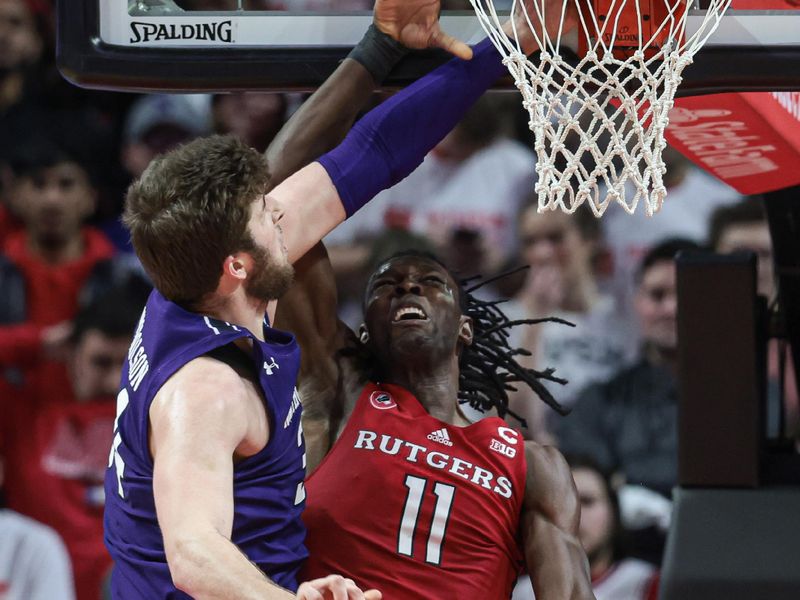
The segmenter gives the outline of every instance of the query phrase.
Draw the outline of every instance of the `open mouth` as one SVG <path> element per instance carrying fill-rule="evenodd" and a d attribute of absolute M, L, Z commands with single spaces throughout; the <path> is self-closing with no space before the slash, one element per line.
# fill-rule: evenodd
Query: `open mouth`
<path fill-rule="evenodd" d="M 393 323 L 421 321 L 426 321 L 428 320 L 427 316 L 423 310 L 417 307 L 405 306 L 407 307 L 402 307 L 396 310 L 393 316 L 392 321 Z"/>

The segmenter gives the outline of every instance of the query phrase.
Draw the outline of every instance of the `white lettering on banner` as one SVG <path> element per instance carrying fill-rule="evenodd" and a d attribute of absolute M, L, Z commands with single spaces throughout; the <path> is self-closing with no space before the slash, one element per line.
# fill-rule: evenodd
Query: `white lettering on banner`
<path fill-rule="evenodd" d="M 130 386 L 133 391 L 137 391 L 144 377 L 149 370 L 149 364 L 147 355 L 143 345 L 142 333 L 146 317 L 146 307 L 140 318 L 135 335 L 128 352 L 128 377 Z"/>
<path fill-rule="evenodd" d="M 761 143 L 760 135 L 752 135 L 747 124 L 740 121 L 710 121 L 683 125 L 679 123 L 671 126 L 669 132 L 686 145 L 687 152 L 696 156 L 700 162 L 721 179 L 727 179 L 757 175 L 777 170 L 779 166 L 766 154 L 776 151 L 776 146 Z"/>
<path fill-rule="evenodd" d="M 233 43 L 233 22 L 229 20 L 217 22 L 189 23 L 156 23 L 132 21 L 130 24 L 132 36 L 128 41 L 132 44 L 171 40 L 191 40 Z"/>
<path fill-rule="evenodd" d="M 499 476 L 484 468 L 474 465 L 470 462 L 443 452 L 437 451 L 385 434 L 381 434 L 379 444 L 374 443 L 379 439 L 379 433 L 367 430 L 359 430 L 354 446 L 355 449 L 378 452 L 413 463 L 423 463 L 436 470 L 447 471 L 476 485 L 493 492 L 504 498 L 512 498 L 512 483 L 506 476 Z"/>
<path fill-rule="evenodd" d="M 776 99 L 786 111 L 800 122 L 800 92 L 771 92 L 772 97 Z"/>

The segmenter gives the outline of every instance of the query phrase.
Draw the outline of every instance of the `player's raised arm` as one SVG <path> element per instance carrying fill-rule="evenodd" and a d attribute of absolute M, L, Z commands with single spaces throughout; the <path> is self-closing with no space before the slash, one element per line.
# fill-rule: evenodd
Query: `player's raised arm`
<path fill-rule="evenodd" d="M 357 46 L 318 90 L 310 96 L 281 129 L 266 151 L 271 173 L 271 185 L 277 185 L 289 176 L 338 144 L 350 129 L 355 119 L 375 90 L 383 81 L 395 65 L 408 51 L 406 47 L 385 33 L 374 22 Z M 390 9 L 396 4 L 402 5 L 403 0 L 385 0 L 376 3 L 376 23 L 382 6 L 387 4 Z"/>
<path fill-rule="evenodd" d="M 274 190 L 271 194 L 284 201 L 285 212 L 281 222 L 290 260 L 295 264 L 295 283 L 278 304 L 276 326 L 294 332 L 303 351 L 298 388 L 303 400 L 303 423 L 305 430 L 309 467 L 312 471 L 328 449 L 332 436 L 331 414 L 339 412 L 335 406 L 339 375 L 336 351 L 343 346 L 347 332 L 336 313 L 336 288 L 332 269 L 326 251 L 318 241 L 346 216 L 337 188 L 353 190 L 348 197 L 350 214 L 380 190 L 411 172 L 422 160 L 429 149 L 459 120 L 440 106 L 447 97 L 446 73 L 440 73 L 433 80 L 417 82 L 413 89 L 402 92 L 373 111 L 357 125 L 344 145 L 322 159 L 341 175 L 336 187 L 325 169 L 315 162 Z M 460 111 L 464 112 L 503 70 L 500 60 L 493 48 L 485 43 L 483 52 L 469 63 L 455 60 L 447 66 L 476 89 L 462 98 Z M 397 4 L 397 0 L 385 0 L 376 4 L 376 23 L 381 16 L 381 9 Z M 467 67 L 479 77 L 471 81 L 463 71 Z M 427 112 L 427 117 L 415 127 L 413 121 Z M 399 13 L 395 10 L 390 17 L 396 25 Z M 355 167 L 356 171 L 347 171 L 348 162 Z M 488 64 L 494 74 L 481 69 Z M 396 174 L 389 163 L 395 160 Z M 397 154 L 387 151 L 397 147 Z M 319 111 L 327 110 L 320 104 Z"/>
<path fill-rule="evenodd" d="M 578 537 L 580 517 L 580 503 L 570 469 L 562 455 L 554 448 L 527 441 L 525 447 L 527 466 L 526 487 L 520 526 L 523 540 L 525 556 L 537 600 L 594 600 L 589 575 L 588 562 Z"/>
<path fill-rule="evenodd" d="M 360 120 L 340 145 L 275 188 L 271 194 L 285 210 L 282 226 L 290 260 L 294 262 L 307 251 L 343 219 L 353 214 L 380 191 L 402 180 L 420 164 L 429 150 L 434 146 L 454 127 L 473 104 L 505 71 L 501 56 L 488 39 L 475 46 L 472 60 L 454 59 L 425 76 L 373 110 Z M 536 50 L 532 36 L 524 41 L 524 51 L 529 52 Z"/>
<path fill-rule="evenodd" d="M 301 256 L 344 218 L 353 214 L 380 191 L 403 179 L 421 163 L 428 151 L 446 135 L 475 101 L 505 71 L 499 55 L 490 43 L 484 42 L 476 50 L 475 57 L 469 61 L 454 59 L 416 82 L 370 112 L 356 124 L 342 144 L 288 179 L 272 191 L 271 195 L 284 206 L 284 239 L 292 262 Z"/>
<path fill-rule="evenodd" d="M 442 31 L 438 24 L 439 0 L 377 0 L 374 9 L 373 24 L 356 47 L 319 89 L 305 102 L 284 126 L 270 145 L 266 153 L 272 174 L 271 184 L 277 185 L 290 175 L 339 143 L 376 88 L 381 84 L 399 60 L 411 49 L 440 47 L 463 59 L 471 59 L 472 51 L 470 47 Z"/>

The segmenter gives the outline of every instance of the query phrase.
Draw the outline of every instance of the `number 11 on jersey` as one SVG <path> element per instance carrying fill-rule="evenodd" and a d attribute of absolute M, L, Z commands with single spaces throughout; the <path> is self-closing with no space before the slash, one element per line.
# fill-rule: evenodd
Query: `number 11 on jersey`
<path fill-rule="evenodd" d="M 399 530 L 397 552 L 402 555 L 412 557 L 413 553 L 414 537 L 421 507 L 427 486 L 428 479 L 407 475 L 404 484 L 408 491 Z M 454 486 L 440 482 L 435 482 L 433 488 L 433 494 L 437 497 L 426 548 L 426 562 L 435 565 L 440 565 L 442 545 L 444 541 L 455 491 Z"/>

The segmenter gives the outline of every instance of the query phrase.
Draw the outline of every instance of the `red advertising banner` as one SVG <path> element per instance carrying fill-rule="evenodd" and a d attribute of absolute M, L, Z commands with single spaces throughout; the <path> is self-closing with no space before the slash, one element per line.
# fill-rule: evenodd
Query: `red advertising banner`
<path fill-rule="evenodd" d="M 755 93 L 735 93 L 688 97 L 676 99 L 665 136 L 668 142 L 696 164 L 743 194 L 759 194 L 800 184 L 800 92 L 759 92 Z"/>
<path fill-rule="evenodd" d="M 757 11 L 770 10 L 794 10 L 800 8 L 800 1 L 796 0 L 732 0 L 731 7 L 735 10 L 753 10 Z"/>

